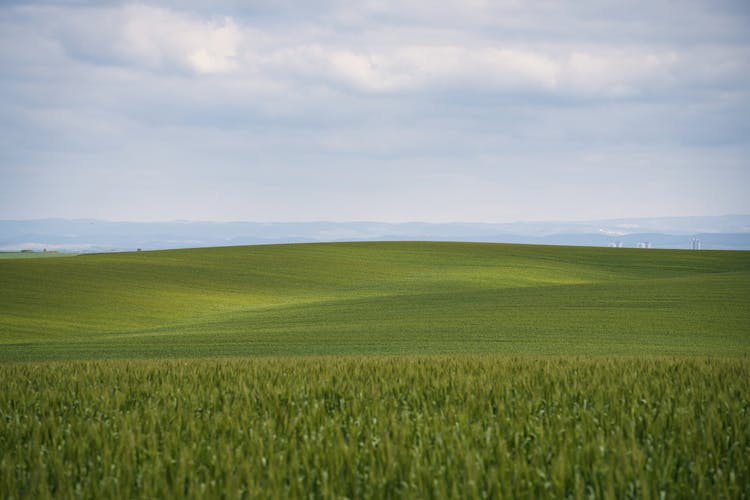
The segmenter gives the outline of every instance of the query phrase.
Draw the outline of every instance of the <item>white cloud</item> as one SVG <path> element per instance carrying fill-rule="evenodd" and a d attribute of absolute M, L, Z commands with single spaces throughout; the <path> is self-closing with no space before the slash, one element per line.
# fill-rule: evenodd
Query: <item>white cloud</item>
<path fill-rule="evenodd" d="M 362 92 L 395 92 L 463 88 L 491 91 L 522 90 L 526 92 L 562 94 L 591 94 L 603 96 L 619 96 L 637 93 L 641 90 L 674 82 L 671 76 L 681 61 L 673 50 L 657 51 L 637 48 L 589 49 L 574 47 L 557 47 L 553 50 L 513 46 L 405 45 L 394 47 L 374 47 L 355 50 L 333 46 L 314 44 L 281 49 L 271 53 L 262 61 L 278 75 L 290 74 L 321 82 L 334 82 Z"/>
<path fill-rule="evenodd" d="M 243 40 L 243 31 L 231 17 L 222 17 L 204 19 L 176 11 L 139 4 L 133 4 L 120 7 L 82 9 L 73 16 L 65 16 L 60 9 L 42 9 L 44 13 L 55 19 L 52 23 L 63 46 L 74 56 L 102 63 L 122 63 L 157 71 L 174 69 L 202 74 L 228 73 L 238 68 L 238 52 Z"/>
<path fill-rule="evenodd" d="M 369 19 L 376 14 L 396 16 L 398 11 L 391 2 L 369 2 L 359 10 L 341 6 L 330 6 L 331 18 L 352 17 L 352 10 L 360 13 L 364 31 L 360 35 L 299 21 L 278 25 L 225 16 L 202 16 L 161 7 L 135 4 L 113 7 L 79 8 L 70 16 L 63 7 L 31 8 L 25 10 L 35 22 L 39 21 L 73 58 L 98 64 L 119 64 L 138 70 L 161 73 L 178 72 L 197 75 L 217 75 L 240 83 L 297 88 L 312 84 L 361 93 L 394 93 L 450 90 L 493 92 L 520 91 L 526 94 L 612 98 L 636 96 L 654 91 L 733 81 L 750 84 L 750 49 L 746 46 L 682 46 L 611 41 L 607 43 L 565 39 L 558 41 L 498 36 L 493 30 L 453 30 L 437 23 L 429 30 L 418 30 Z M 445 8 L 466 23 L 472 22 L 479 27 L 498 20 L 513 27 L 508 33 L 527 28 L 528 18 L 518 14 L 525 10 L 514 1 L 497 5 L 479 1 L 466 6 L 454 1 Z M 432 12 L 425 2 L 417 1 L 404 4 L 404 18 L 442 19 L 446 14 Z M 562 16 L 568 12 L 547 7 Z"/>

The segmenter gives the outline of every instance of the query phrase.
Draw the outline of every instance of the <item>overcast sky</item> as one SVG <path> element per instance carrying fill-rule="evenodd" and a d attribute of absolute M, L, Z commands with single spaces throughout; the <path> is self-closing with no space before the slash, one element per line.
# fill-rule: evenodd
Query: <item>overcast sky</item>
<path fill-rule="evenodd" d="M 404 0 L 392 1 L 170 1 L 139 3 L 72 1 L 0 3 L 0 219 L 59 217 L 120 220 L 385 221 L 462 221 L 567 220 L 646 216 L 709 215 L 750 212 L 750 1 L 557 1 Z"/>

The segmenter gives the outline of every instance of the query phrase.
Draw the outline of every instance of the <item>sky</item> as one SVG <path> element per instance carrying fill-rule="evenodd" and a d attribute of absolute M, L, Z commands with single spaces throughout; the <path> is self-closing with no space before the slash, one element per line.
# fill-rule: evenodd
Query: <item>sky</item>
<path fill-rule="evenodd" d="M 106 1 L 3 1 L 0 11 L 0 220 L 56 217 L 138 221 L 199 220 L 230 221 L 357 221 L 496 222 L 750 213 L 750 1 L 583 0 L 567 1 L 398 0 L 218 1 L 172 0 L 138 3 Z"/>

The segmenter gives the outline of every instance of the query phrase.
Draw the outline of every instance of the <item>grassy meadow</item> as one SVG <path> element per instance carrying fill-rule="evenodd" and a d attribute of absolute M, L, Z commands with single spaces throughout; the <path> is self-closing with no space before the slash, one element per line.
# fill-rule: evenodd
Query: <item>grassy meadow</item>
<path fill-rule="evenodd" d="M 47 258 L 56 257 L 71 256 L 74 254 L 66 253 L 61 253 L 56 251 L 42 252 L 37 251 L 29 252 L 12 252 L 0 251 L 0 259 L 24 259 Z"/>
<path fill-rule="evenodd" d="M 560 355 L 750 355 L 750 252 L 648 250 L 457 243 L 389 242 L 253 246 L 74 256 L 62 259 L 0 260 L 0 361 L 26 360 L 277 355 L 449 354 Z"/>
<path fill-rule="evenodd" d="M 62 259 L 0 259 L 0 497 L 14 498 L 750 498 L 750 252 L 680 251 L 450 243 L 392 242 L 254 246 L 75 256 Z"/>

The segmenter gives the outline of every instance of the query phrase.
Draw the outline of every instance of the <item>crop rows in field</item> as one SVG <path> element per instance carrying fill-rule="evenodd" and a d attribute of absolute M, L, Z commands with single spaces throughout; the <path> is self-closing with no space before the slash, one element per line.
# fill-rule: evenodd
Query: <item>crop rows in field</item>
<path fill-rule="evenodd" d="M 608 358 L 510 358 L 472 357 L 261 358 L 154 361 L 106 361 L 0 365 L 0 497 L 105 498 L 161 497 L 284 498 L 500 497 L 737 498 L 750 497 L 750 363 L 747 359 L 673 358 L 626 359 Z"/>

